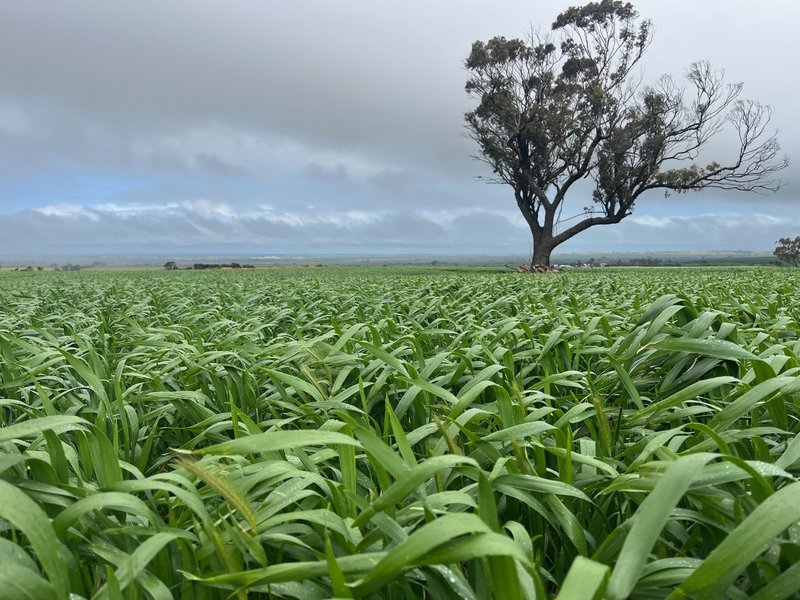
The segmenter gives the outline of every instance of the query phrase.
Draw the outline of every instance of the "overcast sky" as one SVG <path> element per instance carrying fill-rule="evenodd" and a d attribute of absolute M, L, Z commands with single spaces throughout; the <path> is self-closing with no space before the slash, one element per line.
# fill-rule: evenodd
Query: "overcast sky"
<path fill-rule="evenodd" d="M 302 0 L 146 2 L 0 0 L 0 255 L 35 253 L 237 252 L 258 253 L 528 253 L 531 240 L 508 188 L 476 181 L 485 168 L 469 156 L 476 150 L 463 134 L 463 114 L 472 105 L 464 90 L 464 59 L 473 40 L 519 36 L 539 24 L 544 30 L 570 2 L 550 0 Z M 654 41 L 643 64 L 645 83 L 666 72 L 680 78 L 693 60 L 706 59 L 745 86 L 744 96 L 772 105 L 783 150 L 796 161 L 782 176 L 788 183 L 777 195 L 761 196 L 710 191 L 666 198 L 656 192 L 638 202 L 636 214 L 619 225 L 591 230 L 561 247 L 564 251 L 771 250 L 777 237 L 800 235 L 800 127 L 797 116 L 800 3 L 795 0 L 640 0 L 635 6 L 657 26 Z M 580 191 L 570 201 L 577 212 L 589 201 Z M 726 145 L 717 143 L 710 158 L 725 157 Z"/>

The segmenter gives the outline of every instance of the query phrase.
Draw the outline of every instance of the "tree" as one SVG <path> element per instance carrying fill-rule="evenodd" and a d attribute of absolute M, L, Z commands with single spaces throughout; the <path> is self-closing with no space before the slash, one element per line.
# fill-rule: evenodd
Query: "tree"
<path fill-rule="evenodd" d="M 777 243 L 778 245 L 772 253 L 782 262 L 795 266 L 800 266 L 800 236 L 798 236 L 793 239 L 789 238 L 780 238 Z"/>
<path fill-rule="evenodd" d="M 564 10 L 552 25 L 552 34 L 531 33 L 526 40 L 498 37 L 474 43 L 465 63 L 468 74 L 466 90 L 478 105 L 465 115 L 467 132 L 481 150 L 477 158 L 491 166 L 490 182 L 510 185 L 533 238 L 532 264 L 549 265 L 551 253 L 559 244 L 594 226 L 618 223 L 631 214 L 639 198 L 648 191 L 685 192 L 710 188 L 756 192 L 775 191 L 782 185 L 776 174 L 788 165 L 788 158 L 779 156 L 780 149 L 775 133 L 769 130 L 771 108 L 752 101 L 740 99 L 742 84 L 724 84 L 724 73 L 713 70 L 707 62 L 694 63 L 687 71 L 688 90 L 664 75 L 652 86 L 642 87 L 634 70 L 651 42 L 652 24 L 641 18 L 630 3 L 606 0 Z M 711 138 L 727 128 L 736 149 L 729 162 L 696 162 Z M 586 198 L 584 210 L 564 217 L 565 198 L 579 194 Z"/>

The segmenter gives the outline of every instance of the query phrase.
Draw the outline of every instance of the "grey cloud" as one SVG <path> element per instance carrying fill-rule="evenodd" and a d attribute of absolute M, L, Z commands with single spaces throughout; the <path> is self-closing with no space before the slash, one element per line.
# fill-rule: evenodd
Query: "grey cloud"
<path fill-rule="evenodd" d="M 330 166 L 323 165 L 313 162 L 309 162 L 303 168 L 302 174 L 305 179 L 314 184 L 329 185 L 334 185 L 349 182 L 351 178 L 345 166 L 341 164 Z"/>
<path fill-rule="evenodd" d="M 248 131 L 284 134 L 310 144 L 343 145 L 423 167 L 432 160 L 440 169 L 455 165 L 460 173 L 474 169 L 465 158 L 473 149 L 461 136 L 461 115 L 469 104 L 463 90 L 462 62 L 472 40 L 498 34 L 521 35 L 529 23 L 547 25 L 569 2 L 549 0 L 533 6 L 521 0 L 487 3 L 476 0 L 357 2 L 235 2 L 223 8 L 209 0 L 159 5 L 157 14 L 141 3 L 85 0 L 75 3 L 6 3 L 0 25 L 0 66 L 5 94 L 25 105 L 30 101 L 45 102 L 82 114 L 87 121 L 98 121 L 122 136 L 165 128 L 222 122 Z M 800 14 L 797 4 L 785 1 L 759 5 L 713 0 L 699 9 L 695 3 L 637 2 L 640 12 L 653 18 L 659 29 L 648 59 L 648 82 L 664 71 L 679 75 L 691 61 L 707 57 L 720 67 L 727 66 L 733 80 L 745 79 L 750 93 L 779 107 L 779 126 L 791 132 L 794 90 L 768 73 L 790 71 L 793 39 L 779 32 Z M 781 52 L 770 52 L 779 40 Z M 756 44 L 742 44 L 742 39 L 757 40 Z M 763 68 L 768 55 L 771 69 Z"/>
<path fill-rule="evenodd" d="M 452 46 L 437 38 L 448 30 L 443 26 L 433 36 L 437 10 L 409 10 L 396 4 L 377 9 L 359 2 L 335 6 L 325 3 L 238 3 L 222 9 L 213 1 L 159 6 L 157 18 L 140 4 L 85 1 L 74 5 L 7 4 L 0 29 L 0 65 L 5 91 L 22 103 L 43 98 L 82 115 L 87 122 L 98 121 L 123 136 L 177 126 L 221 122 L 250 131 L 276 133 L 318 144 L 360 146 L 396 159 L 417 157 L 420 150 L 445 161 L 463 144 L 459 138 L 461 105 L 452 110 L 430 102 L 430 97 L 454 96 L 465 106 L 459 64 L 468 46 L 460 42 Z M 448 61 L 439 65 L 443 49 L 447 51 Z"/>
<path fill-rule="evenodd" d="M 454 242 L 458 244 L 458 233 L 422 215 L 391 212 L 346 211 L 342 212 L 277 212 L 267 207 L 255 211 L 241 212 L 231 205 L 201 201 L 195 201 L 156 206 L 105 205 L 99 206 L 61 205 L 17 212 L 0 220 L 0 252 L 12 254 L 27 253 L 49 253 L 72 249 L 77 252 L 109 247 L 126 248 L 130 246 L 147 247 L 148 251 L 167 250 L 171 247 L 197 247 L 205 245 L 224 245 L 234 248 L 259 246 L 274 252 L 287 252 L 299 247 L 334 253 L 346 238 L 350 247 L 407 251 L 417 248 L 441 249 Z"/>

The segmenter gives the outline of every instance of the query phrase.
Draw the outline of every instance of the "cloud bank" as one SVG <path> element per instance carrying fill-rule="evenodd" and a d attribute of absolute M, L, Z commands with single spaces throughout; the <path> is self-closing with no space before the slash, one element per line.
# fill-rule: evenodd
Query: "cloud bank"
<path fill-rule="evenodd" d="M 266 252 L 421 252 L 526 253 L 531 244 L 509 190 L 475 182 L 485 169 L 470 157 L 476 149 L 463 135 L 463 113 L 471 107 L 464 90 L 463 60 L 473 40 L 523 35 L 529 24 L 547 26 L 571 1 L 482 0 L 303 2 L 171 2 L 154 8 L 138 3 L 79 0 L 68 3 L 4 3 L 0 22 L 0 252 L 146 252 L 185 248 L 261 248 Z M 658 28 L 644 65 L 643 82 L 653 81 L 664 71 L 679 77 L 691 62 L 703 58 L 728 69 L 729 80 L 746 82 L 745 94 L 773 105 L 782 143 L 788 154 L 800 155 L 800 126 L 794 116 L 800 81 L 774 73 L 792 73 L 800 41 L 793 28 L 800 15 L 800 4 L 783 0 L 755 5 L 745 0 L 659 3 L 643 0 L 636 5 Z M 800 234 L 796 167 L 786 173 L 789 184 L 776 196 L 758 197 L 721 192 L 642 201 L 635 216 L 614 228 L 591 230 L 563 249 L 734 249 L 769 250 L 777 237 Z M 572 211 L 587 205 L 588 189 L 575 189 Z M 720 143 L 712 148 L 714 159 L 728 150 Z"/>
<path fill-rule="evenodd" d="M 151 254 L 218 252 L 263 252 L 273 254 L 300 253 L 322 255 L 345 253 L 380 254 L 524 254 L 530 246 L 528 230 L 512 211 L 489 211 L 479 208 L 435 211 L 358 210 L 334 211 L 317 210 L 285 211 L 265 205 L 245 210 L 229 204 L 201 200 L 151 204 L 50 205 L 13 213 L 0 220 L 0 253 L 7 255 L 106 253 L 109 247 L 120 253 L 145 252 Z M 667 250 L 765 250 L 764 239 L 775 240 L 787 230 L 800 230 L 800 218 L 778 217 L 771 214 L 706 213 L 665 217 L 633 216 L 617 226 L 592 230 L 560 247 L 561 252 L 591 252 L 599 248 L 609 252 Z"/>

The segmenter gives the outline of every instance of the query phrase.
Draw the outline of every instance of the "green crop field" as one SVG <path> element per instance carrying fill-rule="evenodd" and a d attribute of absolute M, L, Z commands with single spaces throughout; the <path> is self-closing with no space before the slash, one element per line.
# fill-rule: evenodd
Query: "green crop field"
<path fill-rule="evenodd" d="M 95 598 L 273 598 L 454 599 L 791 598 L 800 595 L 800 274 L 789 269 L 592 270 L 535 276 L 492 272 L 374 268 L 230 272 L 3 273 L 0 277 L 0 598 L 60 599 Z"/>

